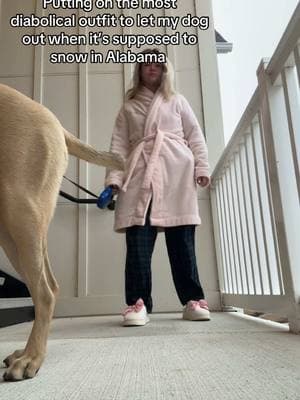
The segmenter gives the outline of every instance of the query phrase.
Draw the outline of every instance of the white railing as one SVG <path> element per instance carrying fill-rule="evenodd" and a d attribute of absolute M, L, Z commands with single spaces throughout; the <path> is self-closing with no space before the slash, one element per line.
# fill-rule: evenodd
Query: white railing
<path fill-rule="evenodd" d="M 294 332 L 300 332 L 300 210 L 299 202 L 300 196 L 300 94 L 299 90 L 300 74 L 300 6 L 299 3 L 274 54 L 269 62 L 263 59 L 257 71 L 258 85 L 231 139 L 223 153 L 212 175 L 211 197 L 220 287 L 223 305 L 280 313 L 289 317 L 290 329 Z"/>

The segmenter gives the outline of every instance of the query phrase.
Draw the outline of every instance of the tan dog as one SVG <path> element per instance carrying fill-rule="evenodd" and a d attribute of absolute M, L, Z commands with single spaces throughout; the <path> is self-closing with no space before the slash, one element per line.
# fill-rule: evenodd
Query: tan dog
<path fill-rule="evenodd" d="M 119 169 L 123 169 L 123 161 L 118 155 L 106 152 L 98 152 L 90 146 L 86 145 L 65 130 L 57 119 L 49 110 L 15 90 L 4 85 L 0 85 L 0 243 L 9 259 L 16 270 L 24 280 L 31 294 L 35 309 L 35 320 L 25 349 L 16 351 L 7 357 L 4 361 L 8 369 L 4 375 L 4 380 L 20 380 L 34 377 L 39 369 L 45 356 L 49 327 L 53 314 L 58 288 L 57 283 L 52 273 L 47 252 L 47 231 L 54 212 L 62 178 L 67 166 L 69 153 L 87 161 L 100 165 Z"/>

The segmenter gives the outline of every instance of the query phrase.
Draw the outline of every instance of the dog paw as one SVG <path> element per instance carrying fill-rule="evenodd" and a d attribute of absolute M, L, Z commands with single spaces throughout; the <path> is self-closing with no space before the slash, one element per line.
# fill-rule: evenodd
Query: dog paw
<path fill-rule="evenodd" d="M 6 357 L 3 361 L 3 363 L 7 366 L 5 367 L 9 367 L 16 359 L 21 357 L 24 353 L 24 349 L 20 350 L 17 350 L 13 353 Z"/>
<path fill-rule="evenodd" d="M 6 381 L 19 381 L 25 379 L 29 379 L 35 377 L 42 363 L 42 359 L 39 357 L 31 358 L 24 355 L 20 358 L 16 359 L 10 366 L 6 372 L 4 373 L 3 378 Z"/>

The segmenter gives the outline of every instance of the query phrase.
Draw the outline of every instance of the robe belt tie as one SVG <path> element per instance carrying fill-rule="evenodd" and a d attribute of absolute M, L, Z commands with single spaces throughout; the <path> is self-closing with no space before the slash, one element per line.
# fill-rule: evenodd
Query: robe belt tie
<path fill-rule="evenodd" d="M 167 132 L 162 131 L 158 129 L 157 133 L 145 136 L 141 139 L 135 143 L 135 147 L 132 151 L 128 160 L 127 176 L 125 181 L 122 187 L 122 191 L 126 192 L 129 183 L 137 163 L 143 151 L 145 143 L 154 140 L 153 148 L 148 162 L 143 181 L 141 188 L 146 189 L 150 188 L 154 171 L 157 165 L 159 154 L 165 137 L 175 140 L 182 143 L 187 144 L 186 140 L 178 135 Z"/>

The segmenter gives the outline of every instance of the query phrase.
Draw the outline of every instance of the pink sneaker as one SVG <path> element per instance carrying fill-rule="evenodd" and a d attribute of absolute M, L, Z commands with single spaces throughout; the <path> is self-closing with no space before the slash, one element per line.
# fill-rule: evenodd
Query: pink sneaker
<path fill-rule="evenodd" d="M 123 326 L 141 326 L 146 325 L 149 321 L 149 319 L 146 308 L 142 299 L 140 299 L 142 298 L 138 299 L 134 305 L 129 306 L 124 310 L 123 315 L 124 319 L 123 324 Z"/>
<path fill-rule="evenodd" d="M 201 321 L 210 320 L 210 314 L 208 306 L 207 301 L 203 299 L 202 299 L 198 301 L 191 300 L 187 303 L 183 310 L 183 319 L 193 321 Z"/>

